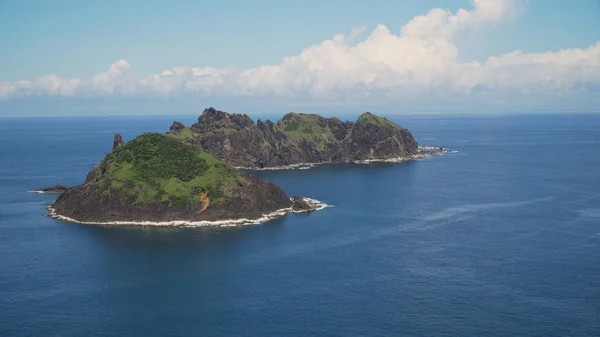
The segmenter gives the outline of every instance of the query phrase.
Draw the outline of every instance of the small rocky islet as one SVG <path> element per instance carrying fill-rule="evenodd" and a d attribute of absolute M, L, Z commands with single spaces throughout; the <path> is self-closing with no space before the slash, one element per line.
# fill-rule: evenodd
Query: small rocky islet
<path fill-rule="evenodd" d="M 327 206 L 318 200 L 296 196 L 290 198 L 277 184 L 261 180 L 239 167 L 257 169 L 291 167 L 298 165 L 366 161 L 396 161 L 419 158 L 423 156 L 445 154 L 442 148 L 428 148 L 427 152 L 422 152 L 409 131 L 384 118 L 368 113 L 361 115 L 356 122 L 343 122 L 336 118 L 326 118 L 312 114 L 289 113 L 276 123 L 259 121 L 255 124 L 247 115 L 231 114 L 211 108 L 204 110 L 197 123 L 188 127 L 175 121 L 167 134 L 145 133 L 125 143 L 119 134 L 115 135 L 112 151 L 89 172 L 83 184 L 69 188 L 60 185 L 50 188 L 31 191 L 38 193 L 60 193 L 59 197 L 49 205 L 50 216 L 62 220 L 89 224 L 194 225 L 236 225 L 263 222 L 291 212 L 310 212 Z"/>
<path fill-rule="evenodd" d="M 69 188 L 63 185 L 55 185 L 55 186 L 37 189 L 28 191 L 29 193 L 42 194 L 60 194 L 67 190 Z"/>

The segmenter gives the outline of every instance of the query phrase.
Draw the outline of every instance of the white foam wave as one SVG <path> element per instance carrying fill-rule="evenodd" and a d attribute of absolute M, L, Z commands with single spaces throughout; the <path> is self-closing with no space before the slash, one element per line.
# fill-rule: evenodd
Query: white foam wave
<path fill-rule="evenodd" d="M 395 163 L 426 158 L 432 156 L 438 156 L 447 154 L 446 150 L 440 152 L 432 153 L 422 152 L 406 157 L 397 157 L 382 159 L 369 159 L 357 161 L 353 161 L 352 163 L 357 164 L 368 164 L 380 162 Z M 264 167 L 260 168 L 256 167 L 235 167 L 236 169 L 240 169 L 258 171 L 290 170 L 297 169 L 305 170 L 313 168 L 318 165 L 329 164 L 336 164 L 332 162 L 328 161 L 327 162 L 311 163 L 301 163 L 282 166 L 270 167 Z"/>
<path fill-rule="evenodd" d="M 30 190 L 26 192 L 28 193 L 37 194 L 59 194 L 64 193 L 61 191 L 48 191 L 34 190 Z"/>
<path fill-rule="evenodd" d="M 320 163 L 301 163 L 282 166 L 266 167 L 258 168 L 260 167 L 235 167 L 236 169 L 240 169 L 258 171 L 267 171 L 288 170 L 299 169 L 304 170 L 313 168 L 318 165 L 327 164 L 333 163 L 331 162 L 322 162 Z"/>
<path fill-rule="evenodd" d="M 325 203 L 318 200 L 306 197 L 303 197 L 303 200 L 311 206 L 313 208 L 310 210 L 294 210 L 291 212 L 298 213 L 303 213 L 308 212 L 321 210 L 327 207 L 329 207 L 329 205 Z"/>
<path fill-rule="evenodd" d="M 581 217 L 596 218 L 600 218 L 600 209 L 582 209 L 577 211 Z"/>
<path fill-rule="evenodd" d="M 261 256 L 255 256 L 250 262 L 281 258 L 344 246 L 352 245 L 357 243 L 375 239 L 381 237 L 393 235 L 402 235 L 408 232 L 418 232 L 431 230 L 447 225 L 459 223 L 472 217 L 474 212 L 485 210 L 525 206 L 536 203 L 552 200 L 555 197 L 546 197 L 542 198 L 511 202 L 476 204 L 468 204 L 463 206 L 448 208 L 413 220 L 406 223 L 402 223 L 378 230 L 364 229 L 357 231 L 340 233 L 306 242 L 282 249 L 277 255 L 270 251 L 266 254 Z"/>
<path fill-rule="evenodd" d="M 428 215 L 423 218 L 426 221 L 432 221 L 446 219 L 458 215 L 475 212 L 482 210 L 504 208 L 517 207 L 550 200 L 554 197 L 546 197 L 544 198 L 535 199 L 520 201 L 510 202 L 496 203 L 474 204 L 465 205 L 458 207 L 451 207 Z"/>

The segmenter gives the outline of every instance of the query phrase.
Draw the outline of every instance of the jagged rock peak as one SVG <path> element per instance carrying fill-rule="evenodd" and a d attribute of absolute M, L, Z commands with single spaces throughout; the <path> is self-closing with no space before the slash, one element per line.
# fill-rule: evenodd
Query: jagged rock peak
<path fill-rule="evenodd" d="M 217 110 L 213 107 L 209 107 L 203 111 L 199 119 L 199 120 L 208 118 L 215 119 L 220 119 L 227 118 L 231 115 L 227 113 L 219 110 Z"/>
<path fill-rule="evenodd" d="M 113 150 L 119 147 L 124 144 L 124 142 L 121 135 L 118 133 L 117 132 L 114 136 L 113 146 Z"/>
<path fill-rule="evenodd" d="M 244 114 L 233 114 L 226 112 L 218 110 L 212 107 L 211 107 L 204 110 L 201 115 L 198 119 L 198 123 L 206 125 L 211 124 L 232 125 L 236 128 L 243 128 L 255 126 L 252 120 L 248 115 Z"/>
<path fill-rule="evenodd" d="M 174 133 L 178 133 L 182 131 L 182 130 L 186 128 L 184 124 L 178 121 L 174 121 L 170 128 L 170 132 Z"/>
<path fill-rule="evenodd" d="M 266 129 L 273 129 L 275 125 L 272 121 L 268 119 L 263 122 L 260 118 L 258 121 L 257 119 L 257 127 L 262 131 Z"/>

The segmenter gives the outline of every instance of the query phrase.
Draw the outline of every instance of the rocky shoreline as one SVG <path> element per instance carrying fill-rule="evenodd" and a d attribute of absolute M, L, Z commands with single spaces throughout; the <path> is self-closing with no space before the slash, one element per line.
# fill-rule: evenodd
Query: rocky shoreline
<path fill-rule="evenodd" d="M 267 167 L 234 167 L 237 169 L 256 171 L 276 171 L 281 170 L 308 169 L 313 168 L 318 165 L 335 164 L 350 163 L 359 164 L 382 163 L 398 163 L 406 161 L 417 160 L 430 157 L 447 155 L 448 151 L 444 148 L 440 147 L 425 147 L 428 149 L 424 151 L 419 151 L 419 153 L 405 157 L 399 157 L 379 159 L 372 159 L 358 160 L 350 162 L 330 162 L 332 161 L 324 162 L 302 163 L 281 166 Z"/>
<path fill-rule="evenodd" d="M 79 220 L 56 213 L 54 206 L 54 202 L 49 203 L 46 208 L 49 212 L 47 216 L 54 219 L 68 222 L 91 225 L 116 226 L 134 226 L 157 227 L 208 227 L 212 226 L 217 227 L 234 227 L 250 225 L 258 225 L 281 217 L 289 213 L 306 213 L 321 210 L 329 206 L 329 205 L 318 200 L 305 197 L 293 197 L 289 199 L 294 202 L 293 206 L 276 210 L 253 219 L 245 218 L 218 220 L 213 221 L 205 220 L 196 221 L 182 220 L 158 221 L 138 220 L 140 221 L 108 221 L 104 222 Z M 298 198 L 301 198 L 304 207 L 297 207 L 299 202 Z"/>
<path fill-rule="evenodd" d="M 406 161 L 417 160 L 430 157 L 447 155 L 449 153 L 446 149 L 439 147 L 428 147 L 428 151 L 419 151 L 419 153 L 412 155 L 408 157 L 401 157 L 382 159 L 368 159 L 360 161 L 355 161 L 354 163 L 364 164 L 382 162 L 387 163 L 397 163 Z"/>

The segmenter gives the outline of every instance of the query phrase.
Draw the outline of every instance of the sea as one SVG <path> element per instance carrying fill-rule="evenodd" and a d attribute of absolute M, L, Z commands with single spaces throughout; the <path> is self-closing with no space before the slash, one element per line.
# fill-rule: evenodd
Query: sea
<path fill-rule="evenodd" d="M 114 132 L 120 132 L 127 141 L 144 132 L 166 132 L 174 119 L 190 124 L 197 116 L 0 118 L 0 336 L 600 336 L 600 114 L 555 113 L 482 114 L 472 115 L 409 115 L 388 117 L 413 132 L 419 144 L 448 147 L 449 155 L 399 163 L 320 165 L 307 170 L 257 171 L 259 177 L 280 184 L 289 195 L 300 195 L 324 201 L 331 207 L 309 214 L 291 214 L 263 224 L 231 228 L 165 228 L 80 225 L 48 218 L 45 206 L 57 196 L 30 194 L 26 191 L 57 184 L 76 185 L 83 182 L 87 172 L 111 150 Z"/>

